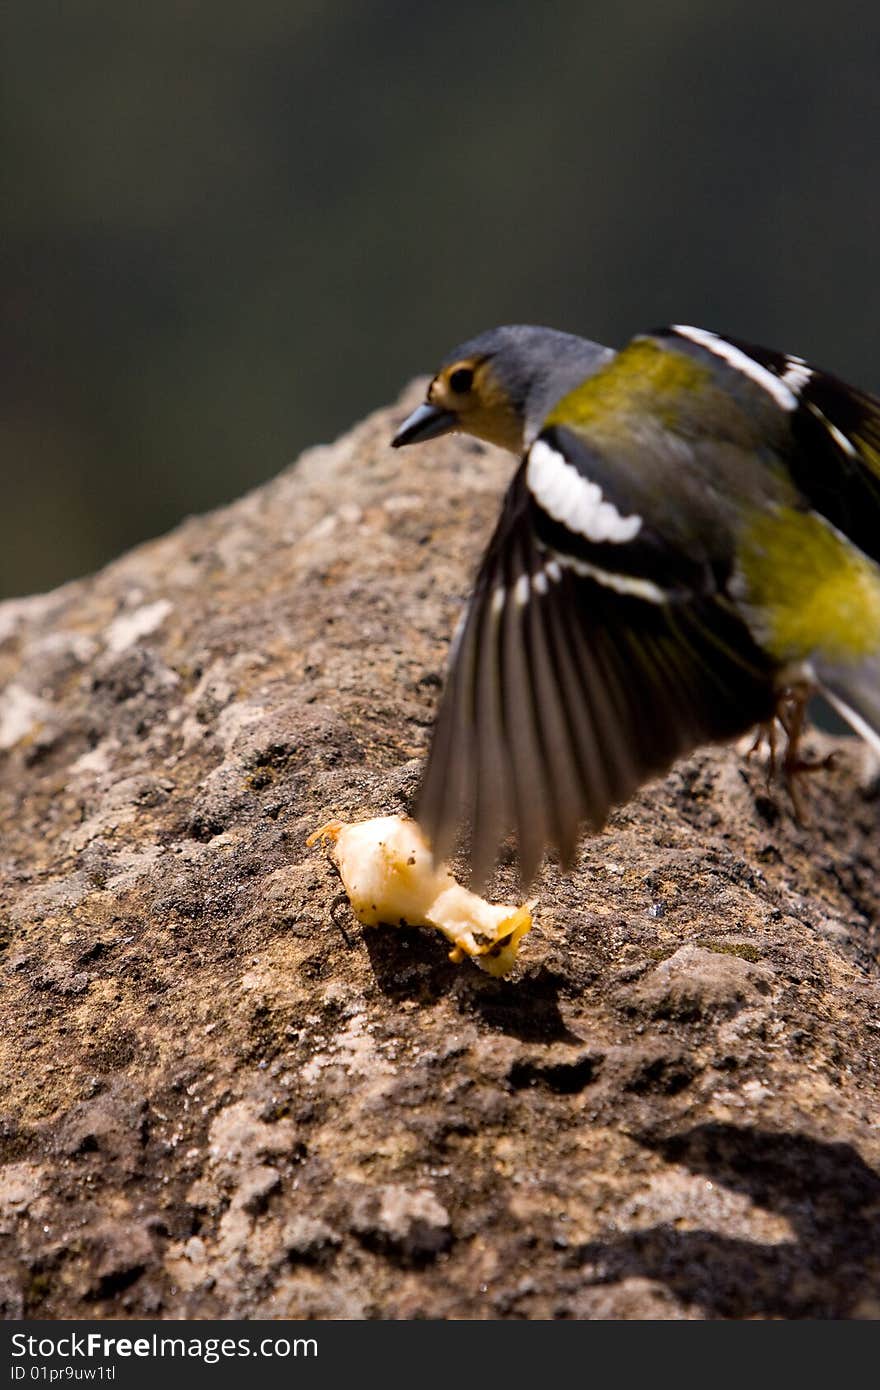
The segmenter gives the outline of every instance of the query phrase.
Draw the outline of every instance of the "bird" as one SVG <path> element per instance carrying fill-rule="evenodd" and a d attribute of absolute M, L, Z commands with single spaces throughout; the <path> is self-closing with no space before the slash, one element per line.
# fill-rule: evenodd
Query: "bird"
<path fill-rule="evenodd" d="M 447 858 L 466 834 L 465 853 L 475 885 L 485 884 L 508 834 L 516 832 L 520 880 L 530 886 L 548 847 L 570 868 L 582 833 L 600 831 L 612 809 L 703 744 L 730 741 L 779 717 L 790 736 L 789 769 L 797 768 L 797 743 L 807 697 L 818 692 L 880 754 L 880 399 L 797 357 L 703 328 L 677 324 L 636 335 L 619 351 L 538 325 L 507 325 L 484 332 L 446 354 L 423 402 L 399 427 L 391 443 L 400 448 L 457 430 L 500 445 L 521 457 L 450 648 L 447 673 L 415 812 L 437 858 Z"/>

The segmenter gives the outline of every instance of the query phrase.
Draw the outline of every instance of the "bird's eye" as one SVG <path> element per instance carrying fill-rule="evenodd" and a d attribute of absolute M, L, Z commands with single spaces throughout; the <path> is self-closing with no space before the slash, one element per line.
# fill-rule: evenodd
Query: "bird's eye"
<path fill-rule="evenodd" d="M 449 385 L 452 391 L 458 394 L 464 394 L 469 392 L 472 386 L 474 374 L 472 369 L 468 367 L 461 367 L 453 371 L 448 378 Z"/>

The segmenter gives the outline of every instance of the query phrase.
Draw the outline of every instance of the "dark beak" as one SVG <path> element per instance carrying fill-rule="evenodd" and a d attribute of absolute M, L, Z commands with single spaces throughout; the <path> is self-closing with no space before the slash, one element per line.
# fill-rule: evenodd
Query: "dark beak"
<path fill-rule="evenodd" d="M 455 430 L 457 426 L 457 418 L 454 413 L 425 403 L 412 412 L 402 424 L 391 441 L 393 447 L 400 447 L 416 442 L 422 442 Z"/>

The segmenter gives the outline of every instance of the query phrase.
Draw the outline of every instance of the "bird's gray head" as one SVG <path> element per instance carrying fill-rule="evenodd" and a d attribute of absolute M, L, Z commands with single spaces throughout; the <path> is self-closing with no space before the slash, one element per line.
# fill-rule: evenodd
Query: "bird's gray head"
<path fill-rule="evenodd" d="M 493 328 L 456 347 L 446 356 L 428 388 L 426 401 L 403 422 L 392 441 L 395 448 L 454 431 L 465 432 L 521 455 L 534 438 L 554 404 L 613 357 L 613 351 L 585 339 L 545 327 L 528 325 L 509 325 Z"/>

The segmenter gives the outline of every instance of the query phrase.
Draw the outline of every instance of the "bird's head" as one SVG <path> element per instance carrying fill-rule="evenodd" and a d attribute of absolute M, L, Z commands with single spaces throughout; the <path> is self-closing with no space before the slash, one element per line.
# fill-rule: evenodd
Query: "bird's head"
<path fill-rule="evenodd" d="M 509 325 L 494 328 L 458 346 L 445 357 L 429 385 L 426 400 L 401 424 L 392 442 L 395 447 L 421 442 L 451 432 L 467 433 L 520 455 L 532 441 L 550 409 L 563 396 L 614 356 L 613 351 L 579 337 L 539 326 Z"/>

